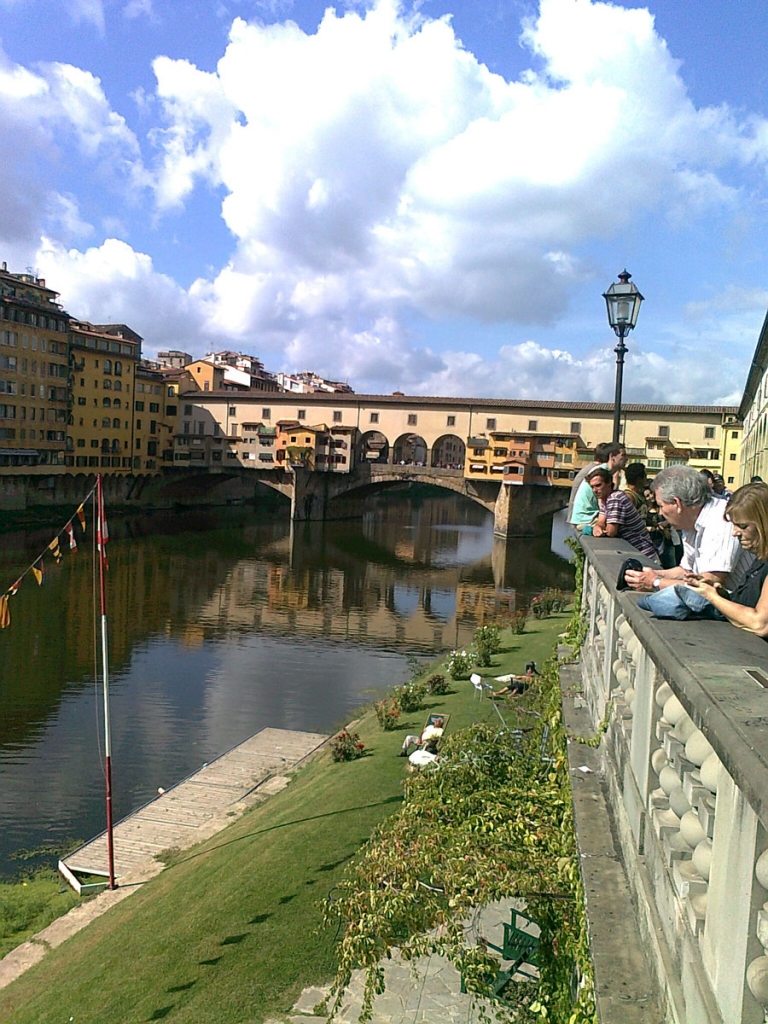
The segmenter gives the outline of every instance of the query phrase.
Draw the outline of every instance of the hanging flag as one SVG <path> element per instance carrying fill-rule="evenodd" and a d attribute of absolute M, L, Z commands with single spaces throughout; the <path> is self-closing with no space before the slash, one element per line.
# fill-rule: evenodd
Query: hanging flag
<path fill-rule="evenodd" d="M 20 587 L 22 582 L 22 578 L 20 578 L 8 589 L 7 593 L 8 597 L 15 596 L 18 591 Z"/>
<path fill-rule="evenodd" d="M 83 532 L 87 531 L 86 530 L 86 521 L 84 508 L 84 504 L 81 504 L 76 511 L 76 513 L 80 522 Z"/>
<path fill-rule="evenodd" d="M 62 556 L 61 552 L 58 536 L 52 540 L 48 546 L 48 548 L 52 553 L 55 560 L 58 565 L 61 561 Z"/>
<path fill-rule="evenodd" d="M 44 575 L 44 565 L 41 558 L 38 562 L 31 566 L 31 570 L 39 586 L 42 586 Z"/>
<path fill-rule="evenodd" d="M 107 570 L 109 566 L 106 554 L 106 545 L 109 539 L 108 529 L 103 500 L 103 495 L 100 490 L 97 505 L 96 528 L 96 538 L 97 548 L 105 566 Z"/>
<path fill-rule="evenodd" d="M 75 551 L 77 550 L 77 543 L 75 537 L 73 526 L 71 521 L 67 523 L 64 529 L 68 537 L 70 550 Z"/>
<path fill-rule="evenodd" d="M 10 614 L 8 604 L 8 600 L 9 594 L 0 596 L 0 629 L 4 629 L 10 626 Z"/>

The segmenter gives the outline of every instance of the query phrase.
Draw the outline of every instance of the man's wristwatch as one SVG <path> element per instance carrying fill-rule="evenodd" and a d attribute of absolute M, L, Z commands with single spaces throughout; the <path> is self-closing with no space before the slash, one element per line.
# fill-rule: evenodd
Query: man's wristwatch
<path fill-rule="evenodd" d="M 661 577 L 656 576 L 652 582 L 652 589 L 659 590 L 662 582 Z"/>

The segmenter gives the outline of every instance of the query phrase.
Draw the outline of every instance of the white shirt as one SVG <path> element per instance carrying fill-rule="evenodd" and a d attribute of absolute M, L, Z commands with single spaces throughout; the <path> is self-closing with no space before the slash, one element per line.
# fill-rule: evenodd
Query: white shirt
<path fill-rule="evenodd" d="M 744 579 L 754 560 L 754 556 L 743 550 L 732 532 L 731 524 L 724 517 L 725 505 L 721 500 L 710 498 L 700 511 L 692 530 L 682 530 L 684 553 L 680 564 L 685 569 L 696 573 L 715 572 L 728 574 L 723 584 L 733 591 Z"/>

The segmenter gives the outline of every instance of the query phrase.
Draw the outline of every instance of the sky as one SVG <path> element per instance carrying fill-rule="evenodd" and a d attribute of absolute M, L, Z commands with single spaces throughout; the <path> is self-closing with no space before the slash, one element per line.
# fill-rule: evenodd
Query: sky
<path fill-rule="evenodd" d="M 124 322 L 143 335 L 146 358 L 171 347 L 197 355 L 226 348 L 255 354 L 273 372 L 311 369 L 363 392 L 611 401 L 616 357 L 602 293 L 625 267 L 645 298 L 625 361 L 625 402 L 739 404 L 768 302 L 768 65 L 764 60 L 768 7 L 763 0 L 652 0 L 647 4 L 585 0 L 341 0 L 334 6 L 302 0 L 0 0 L 0 257 L 11 271 L 43 276 L 72 317 L 97 323 Z"/>

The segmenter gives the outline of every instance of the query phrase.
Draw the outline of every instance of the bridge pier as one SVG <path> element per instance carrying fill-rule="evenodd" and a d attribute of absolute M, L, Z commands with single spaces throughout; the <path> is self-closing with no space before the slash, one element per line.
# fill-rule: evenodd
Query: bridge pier
<path fill-rule="evenodd" d="M 502 483 L 494 507 L 494 535 L 505 538 L 535 536 L 549 531 L 549 514 L 567 506 L 569 490 L 564 488 L 529 486 L 520 486 Z"/>
<path fill-rule="evenodd" d="M 321 473 L 312 472 L 300 466 L 293 466 L 293 487 L 291 497 L 291 518 L 294 522 L 320 520 L 326 519 L 329 496 L 328 491 L 328 475 Z"/>

